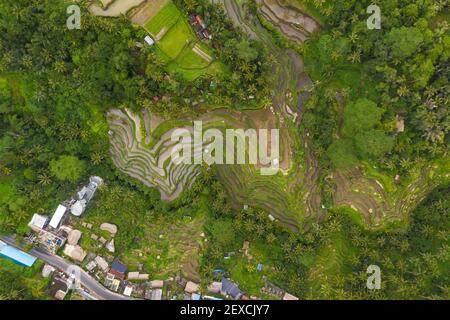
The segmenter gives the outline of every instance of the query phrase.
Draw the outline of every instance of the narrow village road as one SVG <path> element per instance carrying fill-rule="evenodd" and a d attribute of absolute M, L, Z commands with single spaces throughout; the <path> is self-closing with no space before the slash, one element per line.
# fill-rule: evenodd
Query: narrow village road
<path fill-rule="evenodd" d="M 86 272 L 80 268 L 80 281 L 82 286 L 89 290 L 91 295 L 95 296 L 102 300 L 132 300 L 132 298 L 128 297 L 112 292 L 107 289 L 96 280 L 92 277 Z M 58 256 L 52 255 L 45 252 L 39 249 L 35 248 L 27 253 L 47 263 L 60 270 L 64 270 L 67 274 L 67 271 L 73 264 L 69 262 Z M 1 236 L 0 239 L 1 240 L 11 246 L 21 249 L 16 243 L 15 238 L 8 236 Z"/>

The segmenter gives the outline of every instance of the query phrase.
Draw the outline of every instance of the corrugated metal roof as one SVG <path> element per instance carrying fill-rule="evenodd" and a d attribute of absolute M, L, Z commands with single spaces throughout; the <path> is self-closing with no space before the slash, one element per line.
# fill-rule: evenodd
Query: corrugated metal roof
<path fill-rule="evenodd" d="M 33 265 L 36 260 L 36 258 L 14 247 L 7 245 L 3 245 L 5 246 L 0 246 L 0 256 L 2 256 L 8 258 L 12 260 L 18 264 L 25 266 L 30 267 Z"/>
<path fill-rule="evenodd" d="M 49 224 L 52 227 L 56 229 L 58 228 L 61 221 L 67 209 L 65 206 L 61 205 L 59 205 L 52 218 Z"/>
<path fill-rule="evenodd" d="M 222 292 L 223 292 L 232 296 L 236 299 L 239 299 L 243 294 L 243 292 L 233 283 L 229 280 L 225 278 L 223 278 L 222 281 Z"/>

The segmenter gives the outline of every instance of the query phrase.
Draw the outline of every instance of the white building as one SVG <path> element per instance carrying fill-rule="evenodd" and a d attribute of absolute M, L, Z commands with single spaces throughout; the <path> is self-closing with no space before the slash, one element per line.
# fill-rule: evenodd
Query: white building
<path fill-rule="evenodd" d="M 144 39 L 146 43 L 147 42 L 151 47 L 154 43 L 154 41 L 151 37 L 147 35 Z"/>
<path fill-rule="evenodd" d="M 49 224 L 52 228 L 57 229 L 60 225 L 62 219 L 67 210 L 67 209 L 65 206 L 61 205 L 60 204 L 52 217 L 52 218 Z"/>
<path fill-rule="evenodd" d="M 133 286 L 129 285 L 127 286 L 126 286 L 123 293 L 125 296 L 129 296 L 130 297 L 133 290 Z"/>
<path fill-rule="evenodd" d="M 75 203 L 71 206 L 71 213 L 76 216 L 80 216 L 85 210 L 87 205 L 94 195 L 99 186 L 103 184 L 103 179 L 97 176 L 91 176 L 89 180 L 88 186 L 84 186 L 78 193 L 77 191 L 76 199 Z"/>
<path fill-rule="evenodd" d="M 34 214 L 31 220 L 28 225 L 31 229 L 37 232 L 38 232 L 43 229 L 44 229 L 48 221 L 48 217 L 47 216 L 43 216 L 38 214 Z"/>

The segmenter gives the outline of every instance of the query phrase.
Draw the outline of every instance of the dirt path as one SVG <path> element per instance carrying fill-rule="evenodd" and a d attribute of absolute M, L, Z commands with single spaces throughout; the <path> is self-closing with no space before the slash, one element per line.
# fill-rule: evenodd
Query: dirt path
<path fill-rule="evenodd" d="M 198 45 L 195 45 L 192 49 L 192 51 L 198 55 L 202 58 L 209 63 L 211 63 L 213 60 L 213 58 L 202 50 Z"/>

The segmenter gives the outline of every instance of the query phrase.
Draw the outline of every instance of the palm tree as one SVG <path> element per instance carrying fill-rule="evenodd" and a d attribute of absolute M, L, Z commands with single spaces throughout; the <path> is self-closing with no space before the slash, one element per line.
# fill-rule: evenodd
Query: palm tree
<path fill-rule="evenodd" d="M 356 32 L 352 32 L 349 37 L 350 43 L 351 41 L 353 43 L 357 41 L 359 37 L 357 33 Z"/>
<path fill-rule="evenodd" d="M 99 164 L 103 161 L 104 157 L 100 152 L 96 152 L 91 155 L 91 161 L 94 165 L 98 165 Z"/>
<path fill-rule="evenodd" d="M 403 85 L 398 88 L 397 93 L 400 97 L 404 97 L 404 96 L 408 95 L 409 91 L 410 90 L 406 87 L 408 86 Z"/>
<path fill-rule="evenodd" d="M 194 11 L 194 10 L 198 5 L 197 1 L 195 0 L 184 0 L 184 3 L 186 8 L 188 12 L 190 12 Z"/>
<path fill-rule="evenodd" d="M 241 72 L 246 73 L 247 73 L 251 71 L 251 67 L 250 66 L 246 61 L 243 61 L 239 63 L 238 68 Z"/>
<path fill-rule="evenodd" d="M 3 174 L 1 175 L 8 176 L 12 173 L 12 171 L 9 167 L 2 165 L 0 165 L 0 172 Z"/>
<path fill-rule="evenodd" d="M 332 61 L 338 61 L 341 56 L 342 55 L 338 52 L 334 51 L 331 53 L 331 57 Z"/>
<path fill-rule="evenodd" d="M 358 51 L 354 51 L 350 54 L 349 59 L 352 63 L 360 63 L 361 61 L 361 53 Z"/>
<path fill-rule="evenodd" d="M 52 182 L 51 175 L 50 175 L 47 173 L 44 172 L 38 175 L 38 180 L 39 184 L 43 185 L 44 186 L 48 185 Z"/>

